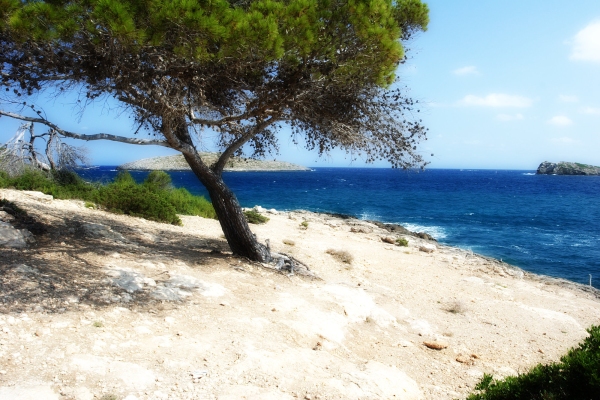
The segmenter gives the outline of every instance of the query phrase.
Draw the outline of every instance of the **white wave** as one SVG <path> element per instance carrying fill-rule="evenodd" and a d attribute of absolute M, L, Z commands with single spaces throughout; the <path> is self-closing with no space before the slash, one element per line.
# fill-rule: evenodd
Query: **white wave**
<path fill-rule="evenodd" d="M 424 232 L 430 235 L 436 239 L 443 239 L 447 237 L 447 233 L 444 227 L 436 226 L 428 226 L 416 224 L 408 223 L 399 223 L 404 227 L 409 230 L 415 232 Z"/>
<path fill-rule="evenodd" d="M 536 173 L 523 173 L 522 175 L 533 176 L 531 175 L 536 175 Z"/>
<path fill-rule="evenodd" d="M 373 213 L 367 212 L 363 212 L 359 214 L 358 218 L 362 220 L 374 221 L 378 221 L 380 219 L 379 215 Z"/>

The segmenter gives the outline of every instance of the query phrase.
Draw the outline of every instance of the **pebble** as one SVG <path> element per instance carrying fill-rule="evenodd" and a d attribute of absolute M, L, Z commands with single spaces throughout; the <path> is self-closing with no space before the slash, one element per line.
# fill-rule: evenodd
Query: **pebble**
<path fill-rule="evenodd" d="M 441 350 L 447 348 L 448 346 L 448 344 L 443 342 L 433 341 L 426 341 L 422 343 L 427 347 L 431 349 L 437 350 Z"/>

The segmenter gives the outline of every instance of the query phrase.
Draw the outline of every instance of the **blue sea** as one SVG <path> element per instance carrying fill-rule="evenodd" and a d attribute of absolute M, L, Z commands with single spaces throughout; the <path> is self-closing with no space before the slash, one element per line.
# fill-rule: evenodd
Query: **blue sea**
<path fill-rule="evenodd" d="M 584 176 L 558 176 L 536 175 L 534 171 L 430 169 L 418 172 L 389 169 L 355 168 L 316 168 L 306 172 L 224 172 L 224 180 L 235 192 L 242 206 L 249 207 L 256 205 L 279 210 L 304 210 L 352 215 L 364 219 L 400 224 L 411 230 L 427 232 L 442 243 L 496 258 L 535 273 L 564 278 L 587 285 L 592 274 L 592 285 L 600 289 L 600 177 Z M 171 172 L 175 187 L 184 187 L 194 194 L 208 195 L 192 172 Z M 88 179 L 109 181 L 117 174 L 115 167 L 96 167 L 81 172 Z M 133 172 L 134 177 L 140 181 L 146 176 L 146 172 Z"/>

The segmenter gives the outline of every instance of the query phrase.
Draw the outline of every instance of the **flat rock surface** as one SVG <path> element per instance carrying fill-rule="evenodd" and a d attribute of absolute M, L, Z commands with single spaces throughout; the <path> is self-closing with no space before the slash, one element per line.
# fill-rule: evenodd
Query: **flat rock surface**
<path fill-rule="evenodd" d="M 554 361 L 586 336 L 586 328 L 600 321 L 600 304 L 596 290 L 567 282 L 532 275 L 496 261 L 438 244 L 429 253 L 418 250 L 428 242 L 408 235 L 408 247 L 383 242 L 380 238 L 394 235 L 370 224 L 364 231 L 351 231 L 358 221 L 304 212 L 269 214 L 268 224 L 251 226 L 261 242 L 269 238 L 274 251 L 289 254 L 307 264 L 321 280 L 289 276 L 230 254 L 217 221 L 184 216 L 182 228 L 86 208 L 82 201 L 44 200 L 13 190 L 0 190 L 0 196 L 16 203 L 45 228 L 35 231 L 35 242 L 25 249 L 0 248 L 0 399 L 157 399 L 463 399 L 486 372 L 501 377 L 525 371 L 535 364 Z M 354 260 L 348 265 L 326 252 L 330 249 L 349 252 Z"/>

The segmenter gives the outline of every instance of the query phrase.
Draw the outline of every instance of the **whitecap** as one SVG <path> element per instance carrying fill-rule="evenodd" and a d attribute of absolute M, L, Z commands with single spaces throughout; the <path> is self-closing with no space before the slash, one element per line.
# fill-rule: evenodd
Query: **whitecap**
<path fill-rule="evenodd" d="M 379 216 L 376 214 L 368 212 L 361 212 L 363 213 L 359 214 L 359 219 L 364 220 L 375 221 L 379 220 Z"/>
<path fill-rule="evenodd" d="M 524 173 L 522 175 L 532 176 L 537 174 L 535 173 Z"/>
<path fill-rule="evenodd" d="M 447 237 L 447 233 L 446 229 L 440 226 L 426 226 L 417 224 L 409 223 L 399 223 L 404 227 L 409 230 L 415 232 L 424 232 L 430 235 L 436 239 L 443 239 Z"/>

